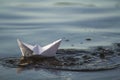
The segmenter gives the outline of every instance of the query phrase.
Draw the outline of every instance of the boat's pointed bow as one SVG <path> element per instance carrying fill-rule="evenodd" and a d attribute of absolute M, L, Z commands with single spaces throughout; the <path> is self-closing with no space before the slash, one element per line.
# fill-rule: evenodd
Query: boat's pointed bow
<path fill-rule="evenodd" d="M 55 56 L 59 46 L 62 40 L 63 39 L 59 39 L 59 40 L 52 42 L 54 43 L 48 44 L 48 45 L 43 47 L 43 51 L 44 49 L 43 53 L 40 54 L 47 57 L 51 57 Z"/>
<path fill-rule="evenodd" d="M 18 45 L 22 53 L 22 56 L 27 57 L 33 55 L 33 51 L 29 48 L 21 41 L 18 39 L 17 38 Z"/>
<path fill-rule="evenodd" d="M 63 40 L 61 39 L 58 40 L 54 42 L 61 42 Z"/>

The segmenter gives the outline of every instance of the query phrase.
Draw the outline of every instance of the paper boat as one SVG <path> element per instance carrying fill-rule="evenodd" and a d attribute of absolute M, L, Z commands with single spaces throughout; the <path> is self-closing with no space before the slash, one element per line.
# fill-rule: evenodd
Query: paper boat
<path fill-rule="evenodd" d="M 33 45 L 35 46 L 28 44 L 27 44 L 23 42 L 18 39 L 17 40 L 18 44 L 20 49 L 22 53 L 22 56 L 27 57 L 34 56 L 35 55 L 39 55 L 47 57 L 54 57 L 55 56 L 57 51 L 62 39 L 60 39 L 56 41 L 54 41 L 54 42 L 47 45 L 43 47 L 42 47 L 39 45 Z"/>

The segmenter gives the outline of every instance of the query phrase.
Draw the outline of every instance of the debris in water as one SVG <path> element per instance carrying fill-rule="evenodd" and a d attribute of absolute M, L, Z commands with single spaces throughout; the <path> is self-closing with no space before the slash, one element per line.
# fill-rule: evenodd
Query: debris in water
<path fill-rule="evenodd" d="M 86 38 L 86 41 L 91 41 L 93 39 L 89 38 Z"/>

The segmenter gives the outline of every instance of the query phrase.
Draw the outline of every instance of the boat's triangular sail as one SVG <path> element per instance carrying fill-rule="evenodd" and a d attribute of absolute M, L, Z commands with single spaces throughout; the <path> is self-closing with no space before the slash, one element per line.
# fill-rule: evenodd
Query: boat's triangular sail
<path fill-rule="evenodd" d="M 42 47 L 38 45 L 35 45 L 33 49 L 34 55 L 40 55 L 43 51 Z"/>

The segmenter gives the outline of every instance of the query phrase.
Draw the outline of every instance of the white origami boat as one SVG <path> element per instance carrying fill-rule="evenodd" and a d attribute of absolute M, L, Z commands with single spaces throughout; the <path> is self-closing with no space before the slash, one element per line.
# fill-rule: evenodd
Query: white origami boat
<path fill-rule="evenodd" d="M 33 45 L 35 46 L 28 44 L 27 44 L 23 42 L 18 39 L 17 40 L 18 44 L 21 51 L 22 52 L 22 56 L 27 57 L 29 57 L 35 55 L 39 55 L 47 57 L 54 57 L 56 54 L 58 48 L 60 44 L 62 39 L 60 39 L 56 41 L 54 41 L 54 42 L 47 45 L 43 47 L 42 47 L 39 45 Z"/>

